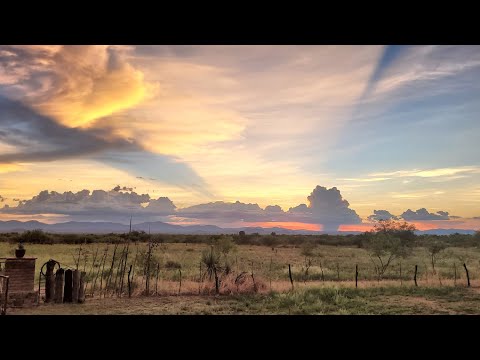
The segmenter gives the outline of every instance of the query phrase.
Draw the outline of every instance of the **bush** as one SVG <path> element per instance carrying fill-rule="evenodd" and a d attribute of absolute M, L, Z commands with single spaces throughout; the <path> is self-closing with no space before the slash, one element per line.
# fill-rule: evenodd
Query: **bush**
<path fill-rule="evenodd" d="M 21 234 L 17 237 L 18 242 L 22 242 L 38 244 L 51 244 L 54 242 L 53 238 L 49 235 L 43 232 L 43 230 L 37 229 L 36 230 L 32 230 L 26 231 Z"/>

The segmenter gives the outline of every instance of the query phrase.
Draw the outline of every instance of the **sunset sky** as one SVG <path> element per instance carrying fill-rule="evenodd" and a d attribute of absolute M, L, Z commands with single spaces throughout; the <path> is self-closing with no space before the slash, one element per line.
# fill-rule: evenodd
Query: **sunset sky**
<path fill-rule="evenodd" d="M 89 211 L 96 220 L 117 220 L 129 212 L 145 213 L 145 218 L 178 223 L 204 223 L 225 225 L 278 223 L 290 228 L 321 229 L 326 223 L 342 229 L 367 229 L 375 210 L 386 210 L 390 214 L 416 223 L 419 228 L 480 228 L 480 46 L 70 46 L 36 45 L 32 46 L 0 46 L 0 220 L 37 220 L 49 222 L 89 219 Z M 83 189 L 106 191 L 78 195 Z M 258 204 L 260 209 L 248 206 L 243 204 Z"/>

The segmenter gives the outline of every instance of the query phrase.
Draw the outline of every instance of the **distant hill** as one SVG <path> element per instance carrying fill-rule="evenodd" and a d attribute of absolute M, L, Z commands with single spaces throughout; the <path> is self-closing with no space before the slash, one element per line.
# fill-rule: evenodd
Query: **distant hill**
<path fill-rule="evenodd" d="M 457 233 L 462 234 L 467 234 L 471 235 L 475 234 L 475 230 L 455 229 L 430 229 L 432 230 L 418 231 L 414 232 L 419 235 L 423 234 L 428 235 L 449 235 Z"/>
<path fill-rule="evenodd" d="M 107 233 L 125 233 L 129 231 L 129 225 L 111 222 L 78 222 L 72 221 L 63 223 L 47 224 L 37 221 L 28 221 L 24 222 L 13 220 L 8 221 L 0 221 L 0 232 L 22 232 L 28 230 L 40 229 L 46 232 L 57 233 L 94 233 L 98 234 Z M 321 234 L 325 232 L 305 230 L 291 230 L 278 227 L 265 228 L 259 227 L 223 228 L 212 225 L 190 225 L 186 226 L 170 224 L 158 221 L 156 222 L 146 222 L 132 225 L 133 230 L 155 233 L 182 234 L 236 234 L 242 230 L 249 234 L 253 233 L 266 234 L 273 232 L 277 234 Z M 423 231 L 415 231 L 419 235 L 424 234 L 447 235 L 456 233 L 465 234 L 474 234 L 475 230 L 451 229 L 434 229 Z M 337 232 L 330 232 L 330 234 L 346 235 L 349 234 L 360 234 L 360 231 L 339 231 Z"/>

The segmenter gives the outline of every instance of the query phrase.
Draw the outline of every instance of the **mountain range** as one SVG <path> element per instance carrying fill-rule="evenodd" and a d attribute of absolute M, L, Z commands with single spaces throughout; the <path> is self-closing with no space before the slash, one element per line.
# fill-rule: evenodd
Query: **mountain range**
<path fill-rule="evenodd" d="M 132 225 L 132 230 L 156 233 L 181 234 L 233 234 L 243 230 L 248 234 L 250 233 L 269 234 L 273 232 L 277 234 L 321 234 L 325 232 L 306 230 L 293 230 L 277 227 L 268 227 L 270 228 L 258 227 L 224 228 L 212 225 L 190 225 L 186 226 L 170 224 L 163 222 L 157 221 L 155 222 L 145 222 Z M 69 222 L 50 224 L 43 223 L 38 221 L 29 221 L 23 222 L 14 220 L 8 221 L 0 221 L 0 232 L 22 232 L 28 230 L 40 229 L 46 232 L 57 233 L 125 233 L 129 231 L 129 225 L 111 222 L 77 222 L 73 221 Z M 464 234 L 474 234 L 475 230 L 453 229 L 433 229 L 422 231 L 416 231 L 417 234 L 426 234 L 445 235 L 457 233 Z M 330 234 L 338 234 L 342 235 L 351 234 L 358 234 L 362 232 L 358 231 L 338 231 Z"/>

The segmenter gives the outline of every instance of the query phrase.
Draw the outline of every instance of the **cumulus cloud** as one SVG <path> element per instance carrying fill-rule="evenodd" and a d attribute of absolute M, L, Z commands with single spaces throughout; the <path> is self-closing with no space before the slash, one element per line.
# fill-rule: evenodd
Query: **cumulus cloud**
<path fill-rule="evenodd" d="M 329 189 L 318 185 L 307 198 L 309 202 L 308 208 L 312 215 L 312 218 L 315 222 L 323 225 L 325 231 L 336 231 L 341 224 L 356 224 L 361 223 L 361 219 L 355 211 L 349 208 L 350 205 L 348 201 L 343 198 L 339 190 L 335 187 Z"/>
<path fill-rule="evenodd" d="M 286 213 L 277 205 L 269 205 L 265 209 L 261 209 L 257 204 L 246 204 L 238 201 L 234 203 L 228 203 L 221 201 L 205 204 L 201 204 L 178 210 L 179 214 L 184 217 L 190 217 L 200 219 L 222 219 L 232 221 L 240 221 L 240 220 L 252 222 L 273 221 L 289 221 L 309 223 L 322 224 L 325 231 L 337 231 L 339 226 L 343 224 L 354 224 L 361 223 L 361 220 L 354 210 L 350 209 L 348 201 L 342 198 L 340 191 L 336 188 L 327 189 L 326 187 L 317 186 L 308 197 L 309 205 L 303 204 L 290 208 Z"/>
<path fill-rule="evenodd" d="M 222 219 L 226 221 L 261 221 L 265 220 L 264 216 L 264 210 L 257 204 L 248 203 L 243 203 L 239 201 L 232 203 L 220 201 L 197 205 L 177 210 L 180 216 L 201 219 Z"/>
<path fill-rule="evenodd" d="M 389 211 L 385 210 L 374 210 L 374 212 L 372 215 L 368 216 L 368 220 L 373 221 L 386 220 L 390 220 L 390 219 L 394 220 L 398 220 L 400 218 L 390 213 Z"/>
<path fill-rule="evenodd" d="M 308 206 L 305 204 L 301 204 L 295 207 L 290 207 L 288 211 L 288 213 L 293 214 L 297 214 L 295 213 L 301 214 L 310 213 L 309 210 Z"/>
<path fill-rule="evenodd" d="M 274 213 L 272 214 L 284 213 L 284 212 L 280 206 L 276 205 L 269 205 L 265 207 L 264 211 L 267 213 Z"/>
<path fill-rule="evenodd" d="M 119 218 L 131 215 L 152 216 L 169 215 L 174 213 L 175 206 L 171 200 L 165 197 L 161 197 L 157 199 L 153 199 L 147 194 L 138 194 L 133 191 L 121 192 L 116 187 L 110 191 L 98 190 L 83 190 L 75 193 L 70 191 L 62 193 L 46 190 L 42 191 L 31 199 L 27 200 L 19 201 L 17 206 L 11 206 L 5 205 L 0 211 L 0 213 L 25 215 L 30 214 L 55 214 L 68 215 L 75 219 L 79 216 L 83 219 L 91 218 L 92 220 Z"/>
<path fill-rule="evenodd" d="M 157 199 L 150 199 L 149 203 L 144 210 L 159 214 L 165 215 L 169 214 L 173 214 L 175 211 L 176 207 L 172 201 L 167 197 L 160 197 Z"/>
<path fill-rule="evenodd" d="M 402 214 L 401 216 L 404 220 L 408 221 L 412 221 L 419 220 L 417 221 L 432 220 L 449 220 L 450 218 L 449 213 L 444 211 L 439 211 L 435 213 L 430 213 L 424 208 L 422 208 L 415 211 L 413 211 L 409 209 Z"/>

